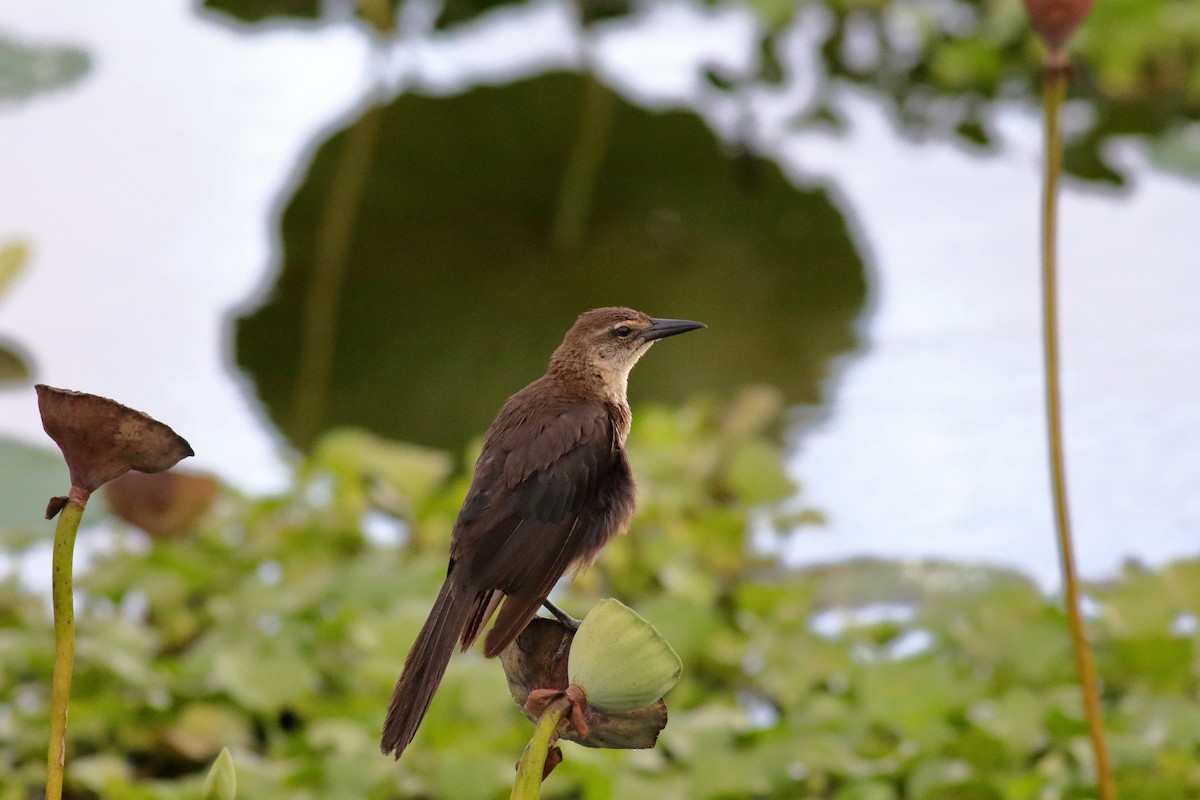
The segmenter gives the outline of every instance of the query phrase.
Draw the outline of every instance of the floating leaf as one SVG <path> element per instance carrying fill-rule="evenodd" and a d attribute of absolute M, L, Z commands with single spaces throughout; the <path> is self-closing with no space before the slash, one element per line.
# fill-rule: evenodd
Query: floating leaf
<path fill-rule="evenodd" d="M 652 353 L 630 382 L 631 397 L 640 414 L 648 399 L 677 400 L 697 391 L 731 395 L 742 383 L 771 374 L 789 401 L 813 402 L 824 394 L 830 359 L 853 350 L 868 285 L 861 258 L 831 191 L 813 184 L 798 189 L 773 162 L 737 157 L 696 114 L 646 110 L 615 96 L 604 126 L 581 119 L 592 78 L 578 74 L 552 74 L 525 81 L 432 98 L 408 91 L 381 109 L 378 152 L 363 190 L 340 293 L 340 307 L 355 310 L 337 318 L 325 425 L 357 425 L 389 437 L 449 448 L 482 431 L 513 388 L 513 375 L 535 376 L 576 312 L 576 299 L 594 295 L 597 276 L 643 306 L 705 321 L 722 336 L 672 343 L 671 352 Z M 313 267 L 312 257 L 344 146 L 369 119 L 321 143 L 295 196 L 282 198 L 282 271 L 267 303 L 237 325 L 238 360 L 256 382 L 258 395 L 284 435 L 303 446 L 307 439 L 292 417 Z M 594 176 L 580 248 L 558 253 L 551 238 L 574 152 L 595 142 L 602 167 Z M 500 294 L 477 292 L 501 273 L 506 276 Z M 745 185 L 746 164 L 753 164 L 753 189 Z M 704 275 L 704 281 L 676 280 L 681 274 Z M 430 346 L 437 350 L 436 369 L 429 369 Z"/>
<path fill-rule="evenodd" d="M 77 82 L 89 69 L 90 59 L 85 50 L 72 46 L 30 46 L 0 35 L 0 101 L 24 99 L 36 94 L 65 87 Z"/>
<path fill-rule="evenodd" d="M 30 505 L 29 498 L 48 496 L 68 478 L 61 457 L 51 448 L 35 447 L 8 439 L 0 439 L 0 473 L 4 478 L 0 483 L 0 529 L 11 530 L 18 527 L 28 527 L 41 532 L 41 509 Z"/>
<path fill-rule="evenodd" d="M 612 712 L 632 711 L 649 705 L 672 688 L 681 676 L 682 664 L 677 654 L 651 624 L 619 601 L 609 598 L 598 603 L 585 618 L 574 639 L 568 665 L 570 683 L 579 686 L 586 692 L 589 704 L 601 710 Z"/>
<path fill-rule="evenodd" d="M 422 502 L 445 481 L 453 469 L 454 461 L 450 455 L 442 451 L 387 440 L 360 429 L 344 428 L 325 432 L 314 451 L 313 461 L 321 467 L 358 482 L 368 481 L 385 483 L 389 492 L 377 492 L 398 512 L 411 514 L 414 506 Z"/>

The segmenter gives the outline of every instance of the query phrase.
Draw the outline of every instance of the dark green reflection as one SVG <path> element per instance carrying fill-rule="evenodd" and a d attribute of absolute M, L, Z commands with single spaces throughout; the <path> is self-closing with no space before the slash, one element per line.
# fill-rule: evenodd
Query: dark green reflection
<path fill-rule="evenodd" d="M 580 310 L 602 305 L 627 304 L 656 315 L 701 319 L 711 329 L 656 347 L 631 378 L 631 400 L 676 399 L 698 392 L 722 393 L 747 381 L 778 384 L 792 401 L 817 402 L 832 358 L 856 347 L 854 320 L 864 307 L 865 273 L 841 215 L 824 190 L 797 190 L 772 163 L 728 155 L 703 122 L 689 112 L 651 113 L 616 100 L 606 112 L 596 114 L 596 94 L 580 75 L 555 74 L 500 88 L 481 88 L 453 98 L 401 97 L 381 113 L 375 156 L 366 181 L 338 294 L 331 374 L 319 427 L 357 424 L 391 437 L 451 447 L 482 431 L 504 398 L 541 373 L 549 354 Z M 321 146 L 307 179 L 283 214 L 284 270 L 268 303 L 238 326 L 238 360 L 254 378 L 275 422 L 299 445 L 306 444 L 312 432 L 294 421 L 296 399 L 315 389 L 296 385 L 315 245 L 346 131 Z M 597 167 L 578 239 L 555 232 L 565 175 L 586 188 L 589 154 Z"/>

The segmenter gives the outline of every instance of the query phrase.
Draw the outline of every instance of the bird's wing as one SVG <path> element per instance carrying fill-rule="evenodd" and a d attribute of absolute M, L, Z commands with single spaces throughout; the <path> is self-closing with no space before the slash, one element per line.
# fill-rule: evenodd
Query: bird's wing
<path fill-rule="evenodd" d="M 611 417 L 602 403 L 573 403 L 515 419 L 492 434 L 481 454 L 472 486 L 456 525 L 452 553 L 460 578 L 477 591 L 499 590 L 507 596 L 484 652 L 493 656 L 522 630 L 554 585 L 573 562 L 593 555 L 606 537 L 613 522 L 597 498 L 602 482 L 610 478 L 615 468 L 623 470 L 620 480 L 627 477 L 626 459 L 615 444 Z M 485 619 L 473 619 L 463 638 L 464 645 L 476 637 Z"/>

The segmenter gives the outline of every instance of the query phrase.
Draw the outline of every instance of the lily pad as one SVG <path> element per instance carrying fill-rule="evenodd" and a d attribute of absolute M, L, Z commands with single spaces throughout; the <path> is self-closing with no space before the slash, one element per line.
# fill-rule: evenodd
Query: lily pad
<path fill-rule="evenodd" d="M 61 457 L 49 448 L 36 447 L 8 439 L 0 438 L 0 475 L 4 476 L 0 483 L 0 529 L 28 528 L 40 532 L 43 527 L 43 506 L 32 498 L 43 498 L 60 491 L 69 478 Z M 94 521 L 95 517 L 89 516 L 89 522 Z"/>
<path fill-rule="evenodd" d="M 28 45 L 9 38 L 0 37 L 0 101 L 25 99 L 35 94 L 68 86 L 78 81 L 90 68 L 90 59 L 85 51 L 80 48 L 68 45 Z"/>
<path fill-rule="evenodd" d="M 723 143 L 695 113 L 646 111 L 578 74 L 561 73 L 450 97 L 402 96 L 321 145 L 304 182 L 287 204 L 282 220 L 283 270 L 265 305 L 238 324 L 238 361 L 251 374 L 274 422 L 300 447 L 309 447 L 313 432 L 343 425 L 362 427 L 388 438 L 454 449 L 483 430 L 508 395 L 543 371 L 551 351 L 581 310 L 608 304 L 630 305 L 659 316 L 704 319 L 714 335 L 671 342 L 670 352 L 651 353 L 629 382 L 632 401 L 681 400 L 698 392 L 728 393 L 770 375 L 788 402 L 820 402 L 835 359 L 858 346 L 855 322 L 866 300 L 865 270 L 841 212 L 823 187 L 797 188 L 774 163 Z M 361 195 L 340 281 L 325 282 L 314 266 L 341 157 L 360 126 L 378 123 L 378 142 Z M 573 154 L 595 143 L 578 136 L 590 103 L 606 110 L 594 183 L 569 181 Z M 330 351 L 330 376 L 323 387 L 299 384 L 300 366 L 325 348 Z M 336 302 L 336 335 L 318 344 L 305 335 L 321 329 L 312 298 Z M 301 408 L 325 407 L 320 419 L 297 422 Z M 324 402 L 300 401 L 313 392 L 325 394 Z"/>

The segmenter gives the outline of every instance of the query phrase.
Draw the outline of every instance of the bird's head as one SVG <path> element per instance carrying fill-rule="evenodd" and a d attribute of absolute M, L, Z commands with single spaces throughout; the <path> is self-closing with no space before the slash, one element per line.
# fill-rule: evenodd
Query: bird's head
<path fill-rule="evenodd" d="M 703 323 L 687 320 L 655 318 L 637 310 L 621 307 L 606 307 L 585 312 L 579 316 L 552 357 L 551 364 L 574 373 L 598 377 L 608 392 L 623 399 L 629 371 L 656 340 L 704 327 Z"/>

